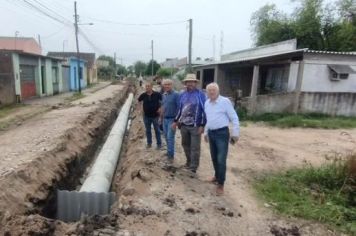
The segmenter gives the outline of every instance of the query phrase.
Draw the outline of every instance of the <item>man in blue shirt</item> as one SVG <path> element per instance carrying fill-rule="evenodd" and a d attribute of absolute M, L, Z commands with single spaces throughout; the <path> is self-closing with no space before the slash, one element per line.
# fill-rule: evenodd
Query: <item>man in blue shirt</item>
<path fill-rule="evenodd" d="M 207 122 L 204 133 L 204 139 L 209 142 L 211 156 L 215 173 L 214 177 L 209 181 L 218 185 L 216 191 L 217 195 L 222 195 L 224 192 L 224 185 L 226 173 L 226 162 L 229 143 L 234 144 L 239 140 L 239 120 L 231 102 L 228 98 L 219 95 L 219 86 L 215 83 L 211 83 L 206 88 L 208 99 L 205 103 L 205 110 L 207 118 Z M 229 127 L 230 121 L 233 125 L 231 137 L 230 138 Z"/>
<path fill-rule="evenodd" d="M 204 110 L 204 105 L 206 98 L 203 92 L 197 89 L 197 85 L 198 81 L 196 78 L 195 74 L 187 74 L 186 78 L 183 81 L 186 87 L 186 91 L 183 92 L 180 96 L 180 100 L 177 115 L 172 126 L 173 129 L 176 129 L 178 123 L 181 127 L 182 144 L 186 157 L 186 163 L 185 167 L 195 174 L 199 166 L 200 155 L 200 151 L 201 135 L 204 131 L 204 127 L 206 123 L 206 118 Z"/>
<path fill-rule="evenodd" d="M 171 128 L 174 121 L 175 116 L 176 116 L 179 105 L 179 94 L 173 90 L 173 83 L 171 79 L 166 79 L 162 82 L 164 93 L 163 92 L 162 111 L 162 116 L 161 116 L 163 123 L 163 130 L 164 136 L 166 140 L 167 146 L 167 160 L 168 164 L 172 164 L 174 159 L 175 147 L 175 129 Z"/>

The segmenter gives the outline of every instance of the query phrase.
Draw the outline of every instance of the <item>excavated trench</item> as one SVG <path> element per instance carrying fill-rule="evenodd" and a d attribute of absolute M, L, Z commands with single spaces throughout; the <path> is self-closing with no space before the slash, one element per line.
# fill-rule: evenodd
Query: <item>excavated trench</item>
<path fill-rule="evenodd" d="M 52 163 L 53 169 L 49 170 L 51 177 L 42 183 L 31 193 L 27 194 L 26 204 L 23 210 L 19 207 L 19 213 L 15 212 L 13 216 L 6 218 L 0 211 L 0 222 L 5 222 L 3 229 L 5 233 L 16 232 L 19 225 L 23 225 L 23 219 L 32 215 L 40 215 L 48 219 L 47 221 L 51 222 L 56 219 L 57 211 L 57 190 L 67 190 L 71 191 L 76 190 L 80 187 L 87 173 L 97 156 L 118 115 L 121 108 L 130 92 L 135 92 L 135 85 L 129 85 L 117 97 L 102 101 L 103 105 L 98 107 L 95 111 L 91 112 L 84 120 L 75 127 L 69 130 L 62 138 L 62 143 L 44 157 L 40 157 L 38 163 L 33 163 L 37 168 L 36 174 L 40 170 L 39 163 L 46 162 Z M 126 142 L 123 141 L 121 153 L 125 150 Z M 22 227 L 21 233 L 28 233 L 26 227 Z M 0 226 L 0 233 L 2 231 Z"/>
<path fill-rule="evenodd" d="M 36 207 L 40 212 L 33 211 L 35 212 L 28 211 L 27 214 L 32 214 L 36 213 L 47 218 L 52 219 L 57 219 L 57 190 L 78 191 L 82 185 L 88 173 L 96 159 L 98 155 L 114 124 L 120 110 L 127 97 L 127 96 L 123 96 L 123 98 L 118 102 L 117 107 L 113 108 L 109 115 L 105 119 L 105 121 L 101 124 L 100 128 L 95 129 L 96 134 L 93 137 L 91 144 L 84 148 L 83 152 L 77 154 L 73 157 L 71 161 L 66 163 L 66 172 L 59 181 L 55 182 L 48 190 L 49 190 L 48 196 L 45 200 L 39 201 L 35 199 L 30 199 L 30 201 L 36 203 Z M 129 93 L 126 91 L 126 95 Z M 123 146 L 125 143 L 123 141 Z"/>

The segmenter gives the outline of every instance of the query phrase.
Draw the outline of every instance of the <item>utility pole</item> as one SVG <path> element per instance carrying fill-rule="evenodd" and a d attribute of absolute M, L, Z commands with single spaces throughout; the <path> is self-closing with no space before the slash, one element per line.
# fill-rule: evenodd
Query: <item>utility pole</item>
<path fill-rule="evenodd" d="M 154 47 L 153 40 L 151 40 L 151 45 L 152 53 L 151 51 L 152 56 L 151 65 L 151 74 L 153 78 L 154 67 L 153 63 L 154 57 Z"/>
<path fill-rule="evenodd" d="M 191 19 L 189 19 L 189 40 L 188 57 L 188 72 L 192 72 L 192 38 L 193 28 L 192 30 L 193 24 L 193 20 Z"/>
<path fill-rule="evenodd" d="M 74 14 L 75 20 L 75 25 L 74 23 L 75 29 L 76 42 L 77 56 L 77 70 L 78 92 L 81 93 L 81 88 L 80 73 L 80 57 L 79 48 L 78 31 L 78 20 L 79 16 L 77 14 L 77 3 L 75 0 L 74 5 L 75 16 Z M 83 72 L 82 70 L 82 74 L 83 76 Z"/>
<path fill-rule="evenodd" d="M 38 35 L 38 42 L 41 49 L 42 50 L 41 38 L 39 34 Z"/>
<path fill-rule="evenodd" d="M 222 56 L 223 55 L 224 43 L 224 33 L 225 32 L 221 31 L 220 40 L 220 61 Z"/>
<path fill-rule="evenodd" d="M 116 79 L 117 72 L 116 59 L 116 51 L 114 54 L 114 69 L 115 73 L 114 71 L 114 76 Z"/>
<path fill-rule="evenodd" d="M 215 61 L 216 55 L 216 38 L 214 34 L 213 37 L 213 41 L 212 39 L 213 47 L 213 61 Z"/>

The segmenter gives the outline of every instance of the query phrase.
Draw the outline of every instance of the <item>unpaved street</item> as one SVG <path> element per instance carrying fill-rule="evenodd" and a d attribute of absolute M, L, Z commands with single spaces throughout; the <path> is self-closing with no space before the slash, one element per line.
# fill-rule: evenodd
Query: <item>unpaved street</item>
<path fill-rule="evenodd" d="M 326 161 L 325 155 L 332 156 L 349 153 L 356 150 L 356 130 L 277 129 L 257 124 L 249 124 L 241 130 L 241 140 L 237 146 L 230 146 L 225 197 L 219 197 L 215 196 L 213 185 L 205 182 L 212 174 L 212 167 L 209 154 L 209 148 L 206 143 L 202 143 L 201 165 L 196 177 L 181 168 L 185 161 L 180 143 L 180 136 L 177 137 L 177 155 L 175 168 L 165 169 L 163 151 L 149 150 L 144 148 L 145 144 L 143 124 L 139 117 L 135 121 L 128 147 L 127 155 L 121 160 L 121 166 L 115 186 L 121 194 L 126 195 L 121 197 L 117 207 L 122 216 L 119 224 L 122 229 L 141 235 L 271 235 L 271 228 L 278 229 L 284 228 L 292 235 L 339 235 L 322 225 L 297 219 L 289 219 L 277 215 L 260 200 L 258 200 L 252 187 L 254 177 L 265 172 L 278 171 L 308 163 L 318 165 Z"/>
<path fill-rule="evenodd" d="M 55 194 L 57 189 L 74 189 L 80 185 L 80 181 L 113 121 L 130 88 L 127 84 L 108 86 L 68 105 L 56 106 L 50 111 L 32 118 L 17 127 L 1 133 L 0 145 L 1 149 L 0 186 L 3 190 L 0 194 L 0 232 L 9 235 L 97 235 L 164 236 L 199 235 L 221 236 L 298 235 L 341 235 L 326 226 L 313 222 L 281 216 L 274 212 L 270 203 L 263 202 L 256 194 L 253 188 L 254 177 L 264 174 L 306 164 L 319 165 L 335 157 L 356 151 L 356 130 L 281 129 L 250 123 L 241 126 L 241 138 L 238 144 L 230 147 L 225 195 L 221 197 L 215 196 L 215 186 L 205 181 L 213 174 L 208 144 L 203 141 L 201 151 L 201 164 L 196 176 L 180 167 L 185 163 L 179 131 L 176 138 L 176 161 L 173 167 L 167 167 L 164 163 L 164 150 L 146 149 L 145 144 L 144 128 L 141 115 L 137 110 L 131 115 L 133 119 L 131 128 L 125 141 L 111 191 L 117 192 L 117 200 L 112 207 L 110 216 L 83 217 L 80 221 L 64 223 L 55 219 Z"/>

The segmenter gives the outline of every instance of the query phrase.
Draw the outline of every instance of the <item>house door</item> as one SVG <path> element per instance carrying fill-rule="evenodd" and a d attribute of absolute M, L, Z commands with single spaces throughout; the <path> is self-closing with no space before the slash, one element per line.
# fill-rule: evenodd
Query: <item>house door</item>
<path fill-rule="evenodd" d="M 206 69 L 203 71 L 202 88 L 205 89 L 206 89 L 206 86 L 211 83 L 215 81 L 214 80 L 215 69 Z"/>
<path fill-rule="evenodd" d="M 45 94 L 46 92 L 46 78 L 45 67 L 43 66 L 41 66 L 41 80 L 42 86 L 41 90 L 42 94 Z"/>
<path fill-rule="evenodd" d="M 20 65 L 20 71 L 21 91 L 21 98 L 24 99 L 30 98 L 36 96 L 36 92 L 35 73 L 35 66 L 25 65 Z"/>
<path fill-rule="evenodd" d="M 57 67 L 52 67 L 52 74 L 53 88 L 53 92 L 54 94 L 58 94 L 59 92 L 59 82 L 58 75 L 57 71 L 58 73 Z"/>

